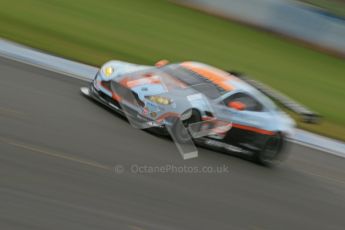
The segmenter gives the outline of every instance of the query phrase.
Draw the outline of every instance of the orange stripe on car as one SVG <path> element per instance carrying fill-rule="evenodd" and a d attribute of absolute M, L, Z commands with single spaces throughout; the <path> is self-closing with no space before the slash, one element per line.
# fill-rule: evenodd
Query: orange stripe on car
<path fill-rule="evenodd" d="M 122 99 L 118 94 L 113 92 L 112 94 L 112 98 L 117 101 L 120 102 Z"/>
<path fill-rule="evenodd" d="M 180 117 L 180 114 L 173 112 L 168 112 L 166 113 L 165 113 L 158 117 L 156 120 L 159 122 L 169 117 Z"/>
<path fill-rule="evenodd" d="M 206 116 L 202 116 L 202 120 L 207 121 L 207 120 L 211 120 L 216 119 L 214 117 Z"/>
<path fill-rule="evenodd" d="M 243 125 L 232 123 L 232 127 L 240 129 L 254 132 L 265 135 L 273 135 L 276 133 L 272 131 L 271 131 L 258 128 L 250 126 Z"/>
<path fill-rule="evenodd" d="M 228 81 L 232 79 L 230 74 L 223 73 L 220 71 L 213 71 L 213 70 L 206 67 L 200 66 L 198 66 L 190 62 L 185 62 L 180 64 L 183 67 L 194 72 L 207 79 L 214 83 L 216 85 L 227 91 L 233 90 L 235 88 Z"/>
<path fill-rule="evenodd" d="M 117 101 L 120 102 L 122 98 L 116 93 L 111 90 L 102 80 L 100 83 L 101 86 L 112 93 L 112 98 Z"/>
<path fill-rule="evenodd" d="M 275 133 L 275 132 L 267 130 L 261 129 L 255 127 L 242 125 L 233 123 L 232 122 L 231 126 L 239 129 L 250 131 L 266 135 L 274 135 Z M 213 117 L 205 116 L 204 117 L 203 115 L 202 120 L 206 120 L 205 121 L 214 119 Z"/>
<path fill-rule="evenodd" d="M 130 77 L 126 77 L 121 80 L 120 83 L 122 85 L 126 87 L 131 88 L 142 85 L 149 84 L 160 84 L 161 82 L 160 77 L 156 75 L 148 74 L 146 74 L 139 78 L 135 79 L 131 79 Z"/>

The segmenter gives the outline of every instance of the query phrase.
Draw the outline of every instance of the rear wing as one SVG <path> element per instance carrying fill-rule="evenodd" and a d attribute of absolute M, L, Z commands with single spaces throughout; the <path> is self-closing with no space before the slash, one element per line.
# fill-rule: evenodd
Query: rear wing
<path fill-rule="evenodd" d="M 227 72 L 239 78 L 257 89 L 269 97 L 277 101 L 286 108 L 300 115 L 301 118 L 303 122 L 310 123 L 319 123 L 321 118 L 321 116 L 317 113 L 312 111 L 305 106 L 295 101 L 287 96 L 276 90 L 256 80 L 254 80 L 250 78 L 239 72 L 233 71 L 229 71 Z"/>

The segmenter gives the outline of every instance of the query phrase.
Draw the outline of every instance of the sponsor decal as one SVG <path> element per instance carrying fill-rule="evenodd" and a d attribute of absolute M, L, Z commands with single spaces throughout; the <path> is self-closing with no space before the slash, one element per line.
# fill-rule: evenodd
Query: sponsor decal
<path fill-rule="evenodd" d="M 190 102 L 191 101 L 199 100 L 203 99 L 203 98 L 202 94 L 198 93 L 199 94 L 188 95 L 187 98 Z"/>
<path fill-rule="evenodd" d="M 230 151 L 235 152 L 241 153 L 249 155 L 252 153 L 246 150 L 233 145 L 217 141 L 213 140 L 207 140 L 204 142 L 208 145 L 220 148 L 223 148 Z"/>

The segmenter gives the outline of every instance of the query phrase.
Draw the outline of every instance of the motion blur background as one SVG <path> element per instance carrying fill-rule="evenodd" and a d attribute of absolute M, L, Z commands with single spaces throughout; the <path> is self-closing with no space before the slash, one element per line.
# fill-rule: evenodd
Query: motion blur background
<path fill-rule="evenodd" d="M 8 39 L 64 57 L 98 66 L 110 59 L 116 59 L 143 64 L 152 64 L 160 59 L 167 59 L 171 61 L 194 60 L 208 63 L 226 70 L 237 70 L 269 85 L 319 113 L 323 118 L 321 124 L 308 124 L 298 121 L 297 115 L 287 111 L 297 119 L 299 127 L 345 141 L 345 0 L 310 0 L 298 1 L 276 0 L 193 0 L 182 1 L 150 0 L 22 0 L 13 1 L 0 0 L 0 37 Z"/>

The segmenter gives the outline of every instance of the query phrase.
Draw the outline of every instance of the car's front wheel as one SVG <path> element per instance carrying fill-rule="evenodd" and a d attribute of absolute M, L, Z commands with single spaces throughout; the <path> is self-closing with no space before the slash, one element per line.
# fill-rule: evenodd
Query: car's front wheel
<path fill-rule="evenodd" d="M 191 114 L 189 118 L 182 121 L 180 120 L 174 120 L 172 125 L 171 127 L 171 131 L 174 139 L 179 143 L 184 144 L 189 142 L 192 141 L 192 137 L 189 131 L 188 126 L 191 124 L 196 123 L 201 121 L 201 117 L 200 112 L 195 109 L 192 109 Z"/>

